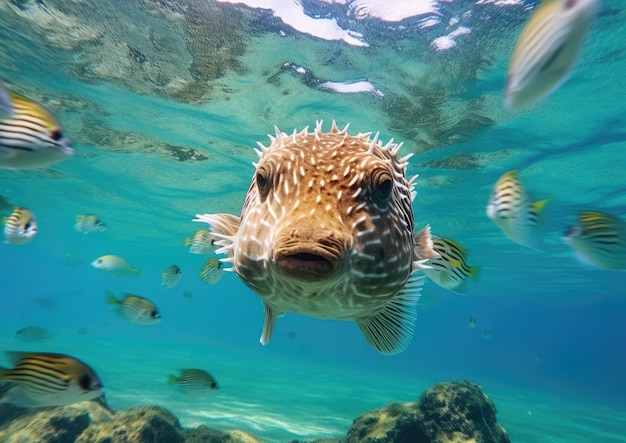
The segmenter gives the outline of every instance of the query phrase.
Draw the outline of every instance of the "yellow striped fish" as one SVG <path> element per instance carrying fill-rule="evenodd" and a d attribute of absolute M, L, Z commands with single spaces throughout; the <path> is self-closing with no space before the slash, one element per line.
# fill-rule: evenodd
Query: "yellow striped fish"
<path fill-rule="evenodd" d="M 547 204 L 547 199 L 531 203 L 530 198 L 519 179 L 517 170 L 511 170 L 501 176 L 495 185 L 487 207 L 487 215 L 504 233 L 510 239 L 517 243 L 532 249 L 539 249 L 541 245 L 542 212 Z"/>
<path fill-rule="evenodd" d="M 431 258 L 427 263 L 431 269 L 423 269 L 424 273 L 435 283 L 443 288 L 448 289 L 458 294 L 465 294 L 467 289 L 467 278 L 477 279 L 479 268 L 478 266 L 469 266 L 466 261 L 468 251 L 456 242 L 450 239 L 431 234 L 433 242 L 433 249 L 441 256 L 437 258 Z"/>
<path fill-rule="evenodd" d="M 123 316 L 133 323 L 147 325 L 151 325 L 160 322 L 162 318 L 156 306 L 149 300 L 140 296 L 129 294 L 123 294 L 126 296 L 122 299 L 118 299 L 108 290 L 105 295 L 106 299 L 106 303 L 117 306 L 117 313 Z"/>
<path fill-rule="evenodd" d="M 592 211 L 580 212 L 578 223 L 567 230 L 563 239 L 572 249 L 577 258 L 584 263 L 607 270 L 626 270 L 626 223 L 620 218 L 607 213 Z"/>
<path fill-rule="evenodd" d="M 10 244 L 23 244 L 33 239 L 37 232 L 38 226 L 34 214 L 29 209 L 21 207 L 17 207 L 9 216 L 4 218 L 4 225 L 5 243 Z"/>
<path fill-rule="evenodd" d="M 209 230 L 199 230 L 194 234 L 193 238 L 186 238 L 184 242 L 184 246 L 191 246 L 189 252 L 193 254 L 211 254 L 215 252 L 218 247 L 215 244 L 215 240 L 211 234 Z"/>
<path fill-rule="evenodd" d="M 222 264 L 217 258 L 213 257 L 207 260 L 204 265 L 200 273 L 201 279 L 208 285 L 212 285 L 218 282 L 222 278 L 224 271 Z"/>
<path fill-rule="evenodd" d="M 507 84 L 505 94 L 505 106 L 509 109 L 521 109 L 529 107 L 558 88 L 566 79 L 575 64 L 579 50 L 598 6 L 600 0 L 544 0 L 524 28 L 519 38 L 509 66 Z"/>
<path fill-rule="evenodd" d="M 42 106 L 27 98 L 7 90 L 4 86 L 0 83 L 0 168 L 15 169 L 28 169 L 44 167 L 68 158 L 74 155 L 70 140 L 64 135 L 64 130 L 55 118 Z"/>
<path fill-rule="evenodd" d="M 4 396 L 0 398 L 0 403 L 7 403 L 22 407 L 62 406 L 97 398 L 103 394 L 103 384 L 94 371 L 87 365 L 79 360 L 67 355 L 50 353 L 37 353 L 7 352 L 6 356 L 14 368 L 0 368 L 0 382 L 8 382 L 14 385 Z"/>
<path fill-rule="evenodd" d="M 165 271 L 162 274 L 162 286 L 169 288 L 173 287 L 178 284 L 182 277 L 182 272 L 177 265 L 174 264 L 167 267 Z"/>
<path fill-rule="evenodd" d="M 177 385 L 182 392 L 188 395 L 196 397 L 207 397 L 214 393 L 219 388 L 217 383 L 213 376 L 204 370 L 198 369 L 182 369 L 180 377 L 170 373 L 167 381 L 169 386 Z"/>
<path fill-rule="evenodd" d="M 119 276 L 133 275 L 137 276 L 140 274 L 140 270 L 133 267 L 122 257 L 114 255 L 104 255 L 94 260 L 91 264 L 94 268 L 102 270 L 114 275 Z"/>

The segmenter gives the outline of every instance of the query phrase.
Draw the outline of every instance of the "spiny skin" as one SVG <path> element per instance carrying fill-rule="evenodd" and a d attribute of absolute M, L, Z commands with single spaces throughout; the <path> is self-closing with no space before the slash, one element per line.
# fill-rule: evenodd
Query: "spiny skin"
<path fill-rule="evenodd" d="M 261 297 L 266 305 L 266 314 L 292 312 L 320 318 L 350 320 L 360 322 L 376 316 L 406 286 L 411 275 L 411 286 L 417 286 L 415 272 L 419 269 L 420 259 L 436 257 L 428 231 L 424 234 L 424 245 L 416 244 L 412 206 L 412 183 L 404 178 L 408 158 L 398 158 L 399 145 L 389 142 L 385 147 L 369 134 L 348 135 L 347 128 L 340 132 L 334 123 L 330 132 L 321 132 L 321 121 L 314 132 L 302 131 L 288 136 L 278 130 L 269 148 L 260 145 L 259 160 L 240 218 L 224 214 L 197 216 L 196 221 L 207 222 L 222 248 L 217 251 L 227 253 L 235 271 L 247 285 Z M 265 342 L 269 341 L 273 326 L 273 318 L 268 330 L 264 329 Z M 411 316 L 397 313 L 399 322 Z M 418 256 L 417 248 L 423 249 Z"/>

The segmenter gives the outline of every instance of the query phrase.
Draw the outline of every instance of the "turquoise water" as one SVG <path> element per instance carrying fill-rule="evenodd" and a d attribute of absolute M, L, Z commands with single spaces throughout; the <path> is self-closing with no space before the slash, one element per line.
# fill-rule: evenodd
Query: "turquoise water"
<path fill-rule="evenodd" d="M 426 28 L 414 16 L 399 23 L 372 18 L 360 20 L 345 6 L 305 2 L 309 16 L 338 17 L 338 24 L 361 33 L 368 47 L 315 37 L 291 27 L 265 10 L 193 0 L 180 9 L 175 2 L 134 1 L 98 3 L 61 0 L 7 2 L 0 5 L 0 78 L 10 88 L 46 105 L 62 121 L 78 155 L 42 171 L 0 171 L 0 195 L 35 212 L 40 229 L 34 240 L 22 246 L 0 244 L 1 270 L 0 349 L 63 352 L 89 362 L 103 379 L 109 404 L 116 410 L 142 404 L 160 404 L 173 411 L 185 426 L 204 424 L 220 429 L 241 428 L 269 441 L 343 436 L 355 416 L 393 401 L 411 401 L 435 382 L 466 379 L 479 383 L 497 405 L 499 421 L 516 442 L 620 442 L 626 436 L 624 327 L 626 273 L 590 269 L 576 261 L 560 236 L 580 210 L 601 210 L 626 217 L 626 111 L 625 8 L 620 1 L 604 1 L 585 43 L 577 69 L 560 89 L 528 112 L 507 112 L 502 104 L 507 64 L 517 36 L 531 12 L 523 6 L 455 1 L 438 5 L 440 23 Z M 406 351 L 394 357 L 380 356 L 369 347 L 354 324 L 288 315 L 278 320 L 273 341 L 263 348 L 258 342 L 264 314 L 260 300 L 230 272 L 215 286 L 204 286 L 198 275 L 206 257 L 189 254 L 182 241 L 201 226 L 191 221 L 197 213 L 239 213 L 254 169 L 256 141 L 266 144 L 275 124 L 288 134 L 323 119 L 326 130 L 334 118 L 340 126 L 350 123 L 350 133 L 380 131 L 382 140 L 405 141 L 403 152 L 414 152 L 408 175 L 420 173 L 414 207 L 417 227 L 430 223 L 434 232 L 457 240 L 471 251 L 468 262 L 482 266 L 479 282 L 470 283 L 467 296 L 458 296 L 427 281 L 423 294 L 432 302 L 419 305 L 414 339 Z M 531 251 L 508 240 L 484 214 L 493 183 L 504 172 L 515 167 L 534 199 L 551 198 L 544 252 Z M 103 302 L 106 291 L 138 293 L 156 302 L 164 321 L 152 327 L 129 324 Z M 201 367 L 214 374 L 222 389 L 207 401 L 185 397 L 165 384 L 167 374 L 183 367 Z M 385 95 L 332 93 L 309 85 L 296 73 L 280 68 L 286 62 L 298 64 L 322 80 L 347 81 L 365 78 Z M 120 254 L 142 271 L 138 278 L 118 278 L 93 269 L 89 263 L 103 254 Z M 429 43 L 458 27 L 448 21 L 456 17 L 473 31 L 448 50 L 437 50 Z M 84 235 L 73 230 L 76 214 L 95 213 L 109 226 L 106 232 Z M 48 328 L 56 337 L 43 343 L 21 343 L 13 333 L 30 324 Z M 172 290 L 161 287 L 161 272 L 173 262 L 182 267 L 183 280 Z M 182 151 L 202 154 L 206 159 L 180 161 Z M 476 316 L 476 328 L 468 328 L 468 317 Z M 186 289 L 194 294 L 189 301 L 181 296 Z"/>

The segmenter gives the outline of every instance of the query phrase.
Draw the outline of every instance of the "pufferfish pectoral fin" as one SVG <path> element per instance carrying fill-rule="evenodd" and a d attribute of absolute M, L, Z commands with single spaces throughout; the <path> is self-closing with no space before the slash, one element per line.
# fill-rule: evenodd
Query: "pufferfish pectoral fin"
<path fill-rule="evenodd" d="M 260 341 L 261 345 L 267 345 L 270 341 L 272 337 L 276 320 L 280 316 L 284 315 L 284 312 L 278 312 L 276 311 L 266 303 L 264 303 L 264 307 L 265 313 L 263 329 Z"/>
<path fill-rule="evenodd" d="M 440 257 L 440 254 L 435 251 L 433 243 L 430 225 L 426 225 L 422 230 L 415 234 L 414 245 L 414 259 L 419 261 L 432 259 Z"/>
<path fill-rule="evenodd" d="M 388 301 L 384 308 L 371 317 L 356 321 L 369 344 L 382 354 L 393 355 L 404 351 L 409 345 L 412 339 L 416 314 L 416 306 L 419 299 L 424 281 L 424 274 L 414 272 L 401 292 Z"/>

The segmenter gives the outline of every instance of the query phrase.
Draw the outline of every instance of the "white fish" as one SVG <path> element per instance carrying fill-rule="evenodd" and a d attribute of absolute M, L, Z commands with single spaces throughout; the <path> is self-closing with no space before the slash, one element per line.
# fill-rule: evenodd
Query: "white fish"
<path fill-rule="evenodd" d="M 30 326 L 21 329 L 16 332 L 15 336 L 20 340 L 26 342 L 40 342 L 52 339 L 55 336 L 45 329 L 40 327 L 34 326 Z"/>
<path fill-rule="evenodd" d="M 517 243 L 532 249 L 540 250 L 541 244 L 542 213 L 547 203 L 547 199 L 531 203 L 529 196 L 518 177 L 518 171 L 512 170 L 502 175 L 495 185 L 487 207 L 487 215 L 504 233 L 510 239 Z"/>
<path fill-rule="evenodd" d="M 38 225 L 34 214 L 29 209 L 21 207 L 16 207 L 10 216 L 4 218 L 4 225 L 5 243 L 20 245 L 28 242 L 34 238 L 38 230 Z"/>
<path fill-rule="evenodd" d="M 191 246 L 189 252 L 193 254 L 213 254 L 218 248 L 215 243 L 215 240 L 211 234 L 209 230 L 197 230 L 192 238 L 186 238 L 184 242 L 184 246 Z"/>
<path fill-rule="evenodd" d="M 580 212 L 578 223 L 568 229 L 563 239 L 572 249 L 579 260 L 586 264 L 608 270 L 626 270 L 626 223 L 620 218 L 610 214 L 594 211 Z"/>
<path fill-rule="evenodd" d="M 65 136 L 63 129 L 56 119 L 42 106 L 27 98 L 9 91 L 0 83 L 0 168 L 15 169 L 28 169 L 44 167 L 68 158 L 74 155 L 70 140 Z"/>
<path fill-rule="evenodd" d="M 422 288 L 424 260 L 439 256 L 433 249 L 429 226 L 415 234 L 412 204 L 414 178 L 408 181 L 405 174 L 409 156 L 398 156 L 401 145 L 390 142 L 384 145 L 369 133 L 350 136 L 346 128 L 339 130 L 333 122 L 330 132 L 322 132 L 322 123 L 318 122 L 313 133 L 307 129 L 288 135 L 277 129 L 268 148 L 260 144 L 259 159 L 240 217 L 227 214 L 197 215 L 194 221 L 207 223 L 221 248 L 216 252 L 229 254 L 224 260 L 264 302 L 266 316 L 260 342 L 267 345 L 272 336 L 276 319 L 283 313 L 292 312 L 319 318 L 349 320 L 357 323 L 370 345 L 383 354 L 395 354 L 407 348 L 412 338 L 416 306 Z"/>
<path fill-rule="evenodd" d="M 106 226 L 97 216 L 93 214 L 87 215 L 77 215 L 76 220 L 77 221 L 74 227 L 77 231 L 86 234 L 96 232 L 102 232 L 106 230 Z"/>
<path fill-rule="evenodd" d="M 0 399 L 0 403 L 7 403 L 20 407 L 32 407 L 63 406 L 100 397 L 103 393 L 103 384 L 97 375 L 89 366 L 77 359 L 64 354 L 41 353 L 7 352 L 6 355 L 13 366 L 12 368 L 0 368 L 0 382 L 8 382 L 15 385 Z"/>
<path fill-rule="evenodd" d="M 508 109 L 521 109 L 529 107 L 558 88 L 567 78 L 574 66 L 582 43 L 600 2 L 596 0 L 544 0 L 526 25 L 519 38 L 509 66 L 507 84 L 505 94 L 505 104 Z"/>
<path fill-rule="evenodd" d="M 133 275 L 137 276 L 140 274 L 140 270 L 133 267 L 122 257 L 114 255 L 104 255 L 94 260 L 91 264 L 94 268 L 102 270 L 114 275 L 120 276 Z"/>

